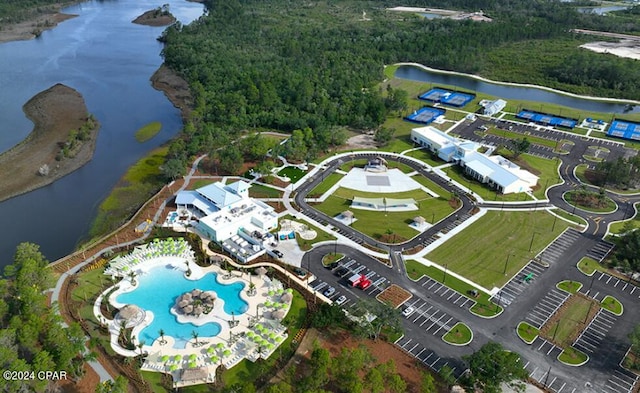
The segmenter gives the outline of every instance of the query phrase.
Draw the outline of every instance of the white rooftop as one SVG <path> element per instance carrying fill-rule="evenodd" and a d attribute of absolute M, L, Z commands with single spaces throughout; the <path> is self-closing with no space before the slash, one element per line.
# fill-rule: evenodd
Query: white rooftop
<path fill-rule="evenodd" d="M 413 131 L 441 146 L 452 144 L 459 141 L 458 139 L 434 127 L 430 126 L 423 127 L 415 128 L 414 127 Z"/>

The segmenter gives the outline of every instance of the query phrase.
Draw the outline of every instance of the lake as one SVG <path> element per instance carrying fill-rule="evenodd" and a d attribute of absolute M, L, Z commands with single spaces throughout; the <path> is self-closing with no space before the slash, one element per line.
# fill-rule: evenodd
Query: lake
<path fill-rule="evenodd" d="M 162 45 L 156 40 L 165 27 L 141 26 L 130 22 L 138 16 L 148 10 L 169 4 L 170 11 L 185 25 L 202 15 L 204 5 L 184 0 L 121 0 L 117 1 L 90 1 L 64 9 L 62 12 L 79 15 L 42 34 L 38 39 L 0 44 L 0 150 L 5 151 L 21 141 L 31 132 L 33 125 L 24 115 L 22 107 L 32 96 L 56 83 L 64 83 L 83 94 L 88 110 L 102 123 L 93 160 L 80 169 L 51 185 L 0 203 L 0 214 L 2 225 L 0 232 L 0 265 L 4 266 L 10 263 L 17 244 L 24 241 L 37 242 L 48 259 L 54 260 L 69 253 L 86 234 L 99 205 L 130 166 L 149 152 L 174 137 L 182 125 L 180 114 L 162 93 L 152 88 L 149 78 L 163 62 L 160 56 Z M 162 131 L 146 143 L 137 143 L 134 135 L 136 130 L 153 121 L 161 121 Z"/>
<path fill-rule="evenodd" d="M 461 88 L 498 97 L 507 100 L 512 99 L 552 103 L 585 111 L 609 113 L 635 113 L 640 112 L 640 108 L 636 106 L 630 111 L 626 104 L 586 99 L 567 95 L 543 89 L 521 85 L 517 86 L 497 84 L 479 80 L 468 76 L 450 74 L 427 70 L 413 66 L 404 65 L 399 67 L 395 73 L 395 77 L 437 84 L 444 84 L 457 86 Z"/>

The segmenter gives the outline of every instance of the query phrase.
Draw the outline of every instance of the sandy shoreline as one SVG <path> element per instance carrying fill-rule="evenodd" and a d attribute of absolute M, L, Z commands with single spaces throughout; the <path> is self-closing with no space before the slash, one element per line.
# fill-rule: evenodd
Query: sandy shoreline
<path fill-rule="evenodd" d="M 55 160 L 61 149 L 59 143 L 67 140 L 70 131 L 82 127 L 88 119 L 88 112 L 83 98 L 76 90 L 61 84 L 57 84 L 52 87 L 36 95 L 27 102 L 23 108 L 26 115 L 34 124 L 33 130 L 22 142 L 0 155 L 0 202 L 50 184 L 78 169 L 91 160 L 95 149 L 99 125 L 89 133 L 89 138 L 83 142 L 72 157 Z M 49 168 L 49 173 L 45 176 L 39 174 L 39 169 L 46 164 Z"/>
<path fill-rule="evenodd" d="M 22 40 L 29 40 L 35 38 L 44 31 L 55 28 L 59 23 L 78 16 L 79 15 L 65 14 L 54 11 L 52 12 L 43 14 L 29 20 L 5 26 L 0 32 L 0 43 Z"/>

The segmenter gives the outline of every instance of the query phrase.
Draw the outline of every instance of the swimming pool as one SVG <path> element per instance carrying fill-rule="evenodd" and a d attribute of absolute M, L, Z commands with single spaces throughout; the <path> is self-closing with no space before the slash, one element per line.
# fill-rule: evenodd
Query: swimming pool
<path fill-rule="evenodd" d="M 189 280 L 184 277 L 184 272 L 171 266 L 161 266 L 152 269 L 136 278 L 138 286 L 134 291 L 116 296 L 116 301 L 125 304 L 134 304 L 145 310 L 153 312 L 154 318 L 152 323 L 140 332 L 139 339 L 149 345 L 159 337 L 158 333 L 160 329 L 164 330 L 166 336 L 172 336 L 175 340 L 174 348 L 184 348 L 193 331 L 197 332 L 200 337 L 211 337 L 220 334 L 221 327 L 218 323 L 209 322 L 199 326 L 189 323 L 180 323 L 170 311 L 179 295 L 197 288 L 206 291 L 212 290 L 216 292 L 218 297 L 224 301 L 223 311 L 229 315 L 233 313 L 237 316 L 245 313 L 248 308 L 247 302 L 240 298 L 240 292 L 245 287 L 244 283 L 238 282 L 227 285 L 218 283 L 216 273 L 208 273 L 198 280 Z"/>

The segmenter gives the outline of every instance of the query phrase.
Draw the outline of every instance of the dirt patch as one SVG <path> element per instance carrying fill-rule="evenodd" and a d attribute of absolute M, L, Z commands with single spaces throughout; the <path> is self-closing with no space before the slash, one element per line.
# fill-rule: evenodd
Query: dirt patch
<path fill-rule="evenodd" d="M 593 42 L 581 45 L 579 47 L 598 53 L 612 54 L 619 57 L 635 59 L 640 59 L 640 42 L 636 39 L 624 39 L 618 42 Z"/>
<path fill-rule="evenodd" d="M 402 288 L 395 284 L 393 284 L 387 288 L 375 297 L 380 301 L 389 304 L 392 308 L 397 308 L 411 298 L 412 294 L 408 291 Z"/>
<path fill-rule="evenodd" d="M 42 15 L 35 17 L 30 20 L 4 26 L 0 31 L 0 43 L 13 41 L 34 39 L 40 35 L 43 31 L 52 29 L 62 22 L 75 17 L 79 15 L 65 14 L 57 12 L 58 7 Z"/>
<path fill-rule="evenodd" d="M 374 135 L 362 134 L 358 135 L 352 137 L 347 140 L 347 142 L 338 149 L 342 151 L 347 150 L 356 150 L 369 149 L 376 150 L 378 147 L 374 139 Z"/>
<path fill-rule="evenodd" d="M 132 23 L 149 26 L 153 26 L 157 27 L 162 26 L 167 26 L 175 22 L 177 20 L 173 15 L 158 8 L 158 9 L 151 10 L 147 11 L 132 21 Z"/>
<path fill-rule="evenodd" d="M 27 117 L 34 122 L 34 129 L 24 141 L 0 155 L 0 201 L 31 191 L 49 184 L 81 167 L 91 160 L 96 144 L 98 125 L 89 134 L 88 139 L 84 141 L 74 149 L 72 157 L 63 158 L 59 161 L 55 160 L 61 149 L 60 144 L 67 140 L 71 131 L 82 127 L 88 121 L 88 112 L 83 98 L 76 90 L 61 84 L 57 84 L 52 87 L 36 95 L 25 104 L 23 108 Z M 45 175 L 39 174 L 39 169 L 46 165 L 49 173 Z"/>
<path fill-rule="evenodd" d="M 156 89 L 163 92 L 173 105 L 180 110 L 183 119 L 187 119 L 192 111 L 193 99 L 187 81 L 181 77 L 174 71 L 163 64 L 151 77 L 152 86 Z"/>
<path fill-rule="evenodd" d="M 85 372 L 81 379 L 75 382 L 70 379 L 60 384 L 61 391 L 64 393 L 94 393 L 100 381 L 100 379 L 96 372 L 92 368 L 85 364 L 84 367 Z"/>

